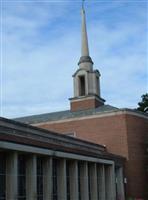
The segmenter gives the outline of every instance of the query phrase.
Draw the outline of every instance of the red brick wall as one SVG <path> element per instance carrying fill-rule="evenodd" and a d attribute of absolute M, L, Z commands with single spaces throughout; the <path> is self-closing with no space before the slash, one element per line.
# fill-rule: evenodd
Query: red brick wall
<path fill-rule="evenodd" d="M 71 111 L 85 110 L 86 109 L 95 108 L 100 106 L 104 104 L 95 99 L 84 99 L 86 100 L 82 100 L 71 102 L 71 106 L 70 104 L 71 108 Z"/>
<path fill-rule="evenodd" d="M 51 130 L 61 133 L 68 133 L 75 132 L 77 137 L 86 140 L 100 144 L 105 144 L 110 152 L 125 156 L 126 158 L 128 155 L 127 145 L 126 126 L 125 115 L 114 115 L 116 116 L 112 116 L 97 118 L 88 119 L 73 121 L 65 122 L 61 123 L 45 124 L 39 125 L 39 128 L 40 127 Z"/>
<path fill-rule="evenodd" d="M 144 197 L 145 188 L 147 184 L 146 181 L 145 167 L 144 152 L 144 139 L 146 132 L 148 135 L 148 123 L 146 119 L 140 117 L 134 116 L 127 114 L 123 114 L 119 115 L 115 115 L 95 118 L 90 119 L 76 120 L 59 123 L 46 124 L 47 123 L 37 126 L 47 129 L 59 132 L 60 133 L 68 133 L 75 132 L 77 137 L 86 140 L 100 144 L 106 144 L 108 151 L 112 153 L 121 155 L 127 158 L 126 169 L 126 174 L 128 182 L 127 187 L 127 192 L 128 196 L 132 196 L 137 198 Z"/>
<path fill-rule="evenodd" d="M 146 167 L 145 148 L 145 144 L 146 134 L 148 134 L 148 120 L 138 117 L 130 115 L 126 115 L 127 131 L 128 142 L 129 156 L 129 160 L 128 160 L 126 169 L 128 178 L 128 186 L 127 191 L 129 191 L 129 193 L 133 194 L 134 197 L 142 198 L 148 199 L 148 198 L 146 198 L 146 186 L 148 190 L 148 177 L 146 171 Z"/>

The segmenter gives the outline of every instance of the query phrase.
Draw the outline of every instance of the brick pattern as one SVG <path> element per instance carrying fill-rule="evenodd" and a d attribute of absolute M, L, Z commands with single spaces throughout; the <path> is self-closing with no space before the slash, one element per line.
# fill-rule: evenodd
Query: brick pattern
<path fill-rule="evenodd" d="M 133 116 L 131 115 L 127 115 L 126 118 L 127 128 L 128 148 L 129 155 L 129 159 L 126 165 L 127 165 L 126 170 L 127 171 L 128 183 L 127 192 L 133 194 L 134 197 L 143 198 L 148 199 L 148 174 L 146 171 L 146 166 L 145 147 L 145 143 L 146 135 L 148 135 L 148 121 L 145 119 L 138 117 Z"/>
<path fill-rule="evenodd" d="M 97 143 L 102 145 L 106 145 L 107 149 L 109 152 L 123 156 L 127 158 L 126 167 L 125 171 L 128 183 L 127 184 L 127 195 L 137 198 L 144 198 L 144 197 L 148 199 L 148 196 L 146 196 L 146 185 L 147 187 L 146 176 L 144 150 L 144 139 L 148 131 L 148 124 L 147 119 L 127 114 L 122 114 L 120 115 L 109 116 L 103 117 L 98 117 L 90 119 L 86 119 L 74 121 L 69 121 L 61 123 L 54 123 L 50 124 L 46 123 L 38 126 L 43 128 L 51 130 L 56 131 L 63 134 L 75 132 L 77 137 L 85 140 Z"/>
<path fill-rule="evenodd" d="M 71 111 L 75 111 L 89 109 L 98 107 L 104 104 L 102 103 L 96 99 L 86 99 L 84 100 L 85 99 L 82 100 L 71 102 L 70 107 L 71 105 Z"/>
<path fill-rule="evenodd" d="M 123 115 L 119 115 L 121 116 L 115 116 L 98 118 L 88 119 L 59 123 L 45 124 L 39 125 L 39 127 L 65 134 L 68 133 L 76 133 L 76 137 L 85 140 L 97 143 L 102 145 L 106 145 L 109 152 L 118 154 L 123 156 L 128 157 L 127 143 L 126 130 L 125 116 Z M 114 143 L 118 140 L 118 142 Z"/>

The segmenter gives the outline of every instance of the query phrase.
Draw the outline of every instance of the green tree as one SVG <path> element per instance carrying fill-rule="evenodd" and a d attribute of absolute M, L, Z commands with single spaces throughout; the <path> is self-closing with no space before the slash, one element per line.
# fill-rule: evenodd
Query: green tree
<path fill-rule="evenodd" d="M 138 103 L 139 107 L 136 109 L 143 112 L 148 112 L 148 93 L 145 93 L 147 94 L 143 94 L 142 97 L 141 95 L 142 101 Z"/>

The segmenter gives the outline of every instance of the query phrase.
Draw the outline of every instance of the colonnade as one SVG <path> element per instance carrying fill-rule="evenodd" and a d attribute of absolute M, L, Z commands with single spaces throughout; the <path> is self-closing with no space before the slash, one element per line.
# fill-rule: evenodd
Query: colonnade
<path fill-rule="evenodd" d="M 86 161 L 82 161 L 74 159 L 57 158 L 56 175 L 56 196 L 53 195 L 53 189 L 55 183 L 53 183 L 53 166 L 54 168 L 53 161 L 54 157 L 45 156 L 42 163 L 43 167 L 43 200 L 105 200 L 116 200 L 116 195 L 120 195 L 121 199 L 125 200 L 124 199 L 124 193 L 122 175 L 122 171 L 120 170 L 117 171 L 117 176 L 115 173 L 115 168 L 114 163 L 109 163 L 105 162 L 97 163 Z M 18 153 L 13 151 L 6 154 L 6 200 L 19 200 L 18 193 Z M 33 154 L 30 154 L 26 156 L 25 164 L 26 168 L 26 173 L 25 180 L 26 186 L 25 190 L 26 195 L 25 200 L 38 200 L 37 193 L 37 155 Z M 115 182 L 116 176 L 118 180 L 117 186 Z M 68 168 L 68 180 L 67 177 L 67 166 Z M 69 189 L 69 195 L 67 194 Z"/>

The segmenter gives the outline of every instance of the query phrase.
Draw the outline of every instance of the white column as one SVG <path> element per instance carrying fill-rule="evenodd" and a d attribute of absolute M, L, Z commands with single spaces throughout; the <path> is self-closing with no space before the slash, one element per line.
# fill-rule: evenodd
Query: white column
<path fill-rule="evenodd" d="M 118 167 L 120 168 L 117 168 L 116 173 L 117 187 L 117 195 L 118 199 L 120 199 L 124 200 L 125 198 L 124 188 L 123 177 L 123 171 L 122 167 Z"/>
<path fill-rule="evenodd" d="M 53 187 L 52 183 L 53 185 L 52 180 L 52 159 L 51 157 L 47 157 L 43 159 L 43 199 L 46 200 L 52 200 L 52 191 Z"/>
<path fill-rule="evenodd" d="M 98 196 L 97 183 L 97 168 L 95 163 L 91 163 L 89 167 L 90 182 L 90 196 L 92 200 L 98 200 Z"/>
<path fill-rule="evenodd" d="M 26 161 L 26 199 L 29 200 L 36 200 L 37 198 L 37 162 L 36 155 L 28 155 Z"/>
<path fill-rule="evenodd" d="M 115 184 L 116 186 L 115 179 L 115 174 L 114 165 L 106 165 L 105 168 L 105 182 L 106 198 L 104 199 L 108 200 L 112 200 L 116 199 L 116 195 Z"/>
<path fill-rule="evenodd" d="M 70 185 L 70 200 L 77 200 L 79 199 L 78 188 L 78 163 L 75 159 L 73 162 L 72 160 L 70 164 L 69 165 L 69 169 Z"/>
<path fill-rule="evenodd" d="M 98 186 L 99 196 L 99 200 L 105 200 L 105 174 L 104 165 L 103 164 L 99 164 L 98 167 Z"/>
<path fill-rule="evenodd" d="M 81 200 L 89 200 L 89 194 L 88 179 L 88 164 L 87 162 L 83 162 L 81 163 L 80 164 L 80 186 Z"/>
<path fill-rule="evenodd" d="M 59 161 L 58 159 L 57 172 L 57 188 L 58 196 L 58 200 L 67 200 L 67 183 L 66 179 L 67 181 L 66 176 L 66 159 L 60 159 Z"/>
<path fill-rule="evenodd" d="M 18 157 L 17 152 L 10 152 L 12 153 L 8 153 L 6 160 L 6 200 L 17 200 L 17 196 L 18 186 L 17 180 L 18 176 L 17 178 L 18 166 Z"/>

